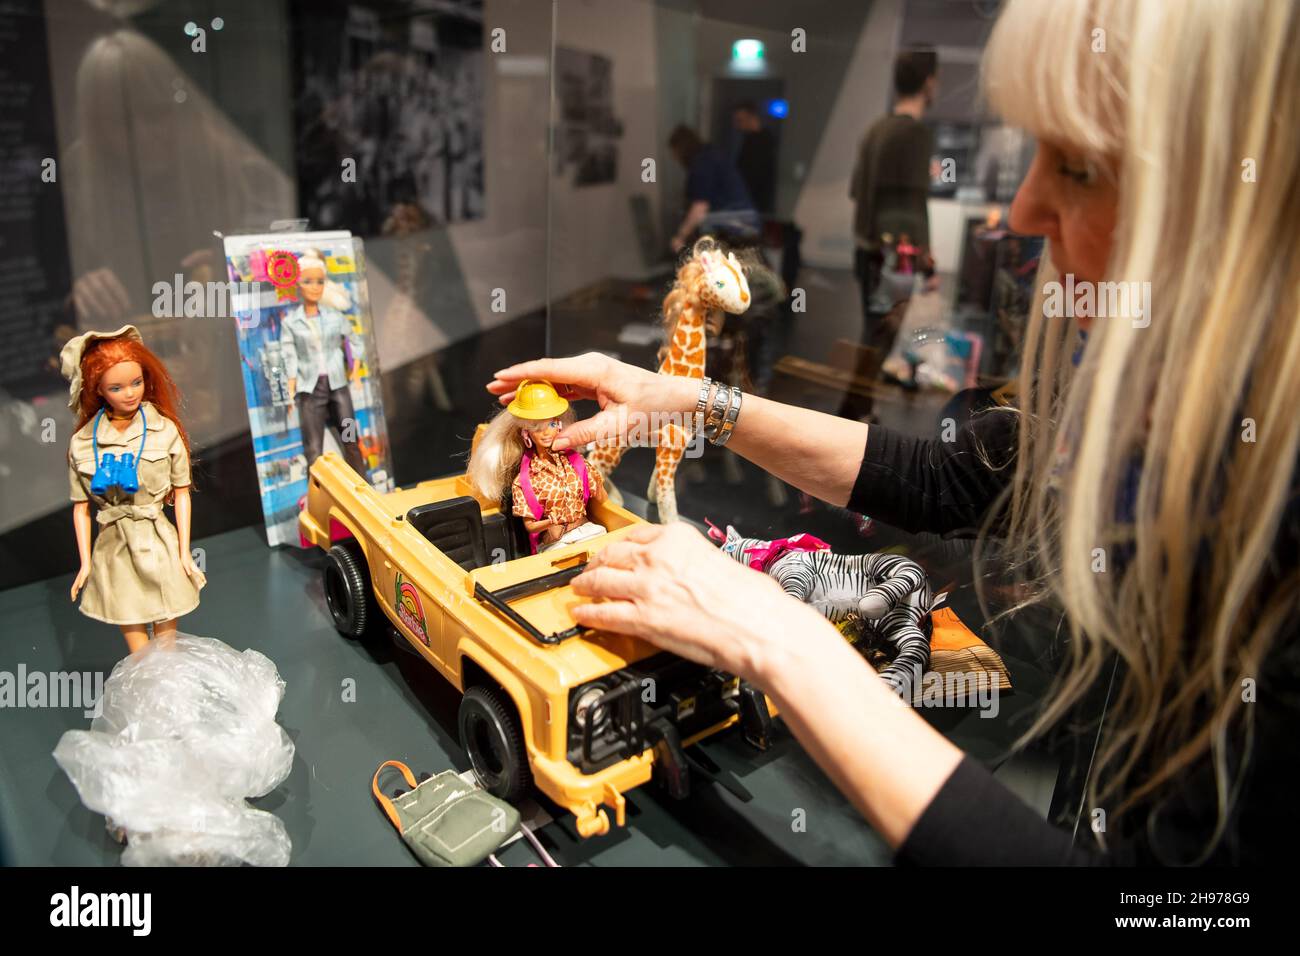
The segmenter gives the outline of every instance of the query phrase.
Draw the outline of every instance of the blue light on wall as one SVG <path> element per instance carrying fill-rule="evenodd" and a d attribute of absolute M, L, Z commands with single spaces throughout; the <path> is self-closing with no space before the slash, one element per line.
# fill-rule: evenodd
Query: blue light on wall
<path fill-rule="evenodd" d="M 788 114 L 788 102 L 784 99 L 771 99 L 767 105 L 767 111 L 770 116 L 780 119 L 786 118 Z"/>

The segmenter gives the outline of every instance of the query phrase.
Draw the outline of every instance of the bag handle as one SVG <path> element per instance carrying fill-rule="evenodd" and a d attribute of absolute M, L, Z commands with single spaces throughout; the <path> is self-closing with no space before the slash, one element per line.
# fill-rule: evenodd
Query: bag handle
<path fill-rule="evenodd" d="M 402 830 L 396 810 L 391 800 L 382 794 L 379 788 L 378 779 L 383 770 L 390 767 L 397 769 L 401 772 L 409 786 L 413 789 L 418 786 L 418 782 L 409 767 L 401 761 L 393 760 L 387 760 L 378 767 L 372 779 L 372 793 L 378 803 L 400 834 Z"/>
<path fill-rule="evenodd" d="M 521 820 L 518 831 L 531 845 L 544 862 L 546 868 L 559 868 L 560 864 L 554 860 L 527 825 Z M 494 867 L 505 869 L 505 865 L 500 862 L 494 854 L 489 854 L 486 859 Z M 537 863 L 529 863 L 528 867 L 538 867 Z"/>

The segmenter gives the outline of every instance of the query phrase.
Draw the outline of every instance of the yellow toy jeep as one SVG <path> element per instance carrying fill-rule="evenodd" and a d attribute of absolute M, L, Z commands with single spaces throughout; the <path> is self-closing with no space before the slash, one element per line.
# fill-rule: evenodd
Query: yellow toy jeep
<path fill-rule="evenodd" d="M 464 475 L 433 480 L 386 494 L 377 493 L 334 453 L 326 453 L 311 466 L 308 498 L 299 522 L 303 538 L 328 552 L 323 581 L 327 603 L 336 629 L 349 638 L 362 638 L 385 617 L 425 660 L 462 692 L 458 731 L 477 778 L 485 789 L 508 802 L 519 799 L 531 784 L 576 816 L 577 830 L 584 837 L 609 832 L 609 807 L 618 826 L 625 825 L 625 793 L 653 777 L 677 798 L 688 793 L 690 774 L 684 747 L 739 722 L 747 740 L 762 750 L 767 748 L 773 714 L 763 693 L 736 677 L 692 663 L 633 638 L 579 628 L 568 611 L 578 600 L 568 584 L 593 554 L 643 520 L 609 501 L 592 504 L 592 518 L 609 530 L 596 538 L 531 555 L 523 523 L 499 503 L 480 500 Z"/>

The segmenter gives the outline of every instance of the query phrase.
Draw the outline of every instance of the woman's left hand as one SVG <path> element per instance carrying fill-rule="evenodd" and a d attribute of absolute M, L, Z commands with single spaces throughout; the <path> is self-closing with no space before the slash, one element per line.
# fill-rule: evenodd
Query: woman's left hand
<path fill-rule="evenodd" d="M 643 637 L 667 651 L 753 682 L 775 701 L 786 727 L 892 847 L 899 846 L 962 758 L 962 753 L 908 707 L 818 611 L 785 593 L 775 580 L 728 557 L 687 524 L 676 524 L 641 526 L 599 551 L 572 584 L 576 594 L 604 597 L 604 601 L 573 607 L 574 618 L 586 626 Z"/>
<path fill-rule="evenodd" d="M 602 599 L 595 603 L 583 603 L 571 608 L 576 621 L 585 626 L 640 637 L 685 658 L 761 682 L 773 656 L 793 645 L 812 628 L 828 626 L 819 613 L 784 593 L 776 581 L 729 558 L 691 526 L 678 522 L 668 525 L 641 526 L 597 553 L 588 563 L 587 570 L 572 580 L 573 591 L 580 596 Z"/>
<path fill-rule="evenodd" d="M 185 549 L 179 550 L 179 558 L 182 569 L 189 579 L 194 579 L 196 573 L 196 569 L 192 559 L 192 555 Z"/>

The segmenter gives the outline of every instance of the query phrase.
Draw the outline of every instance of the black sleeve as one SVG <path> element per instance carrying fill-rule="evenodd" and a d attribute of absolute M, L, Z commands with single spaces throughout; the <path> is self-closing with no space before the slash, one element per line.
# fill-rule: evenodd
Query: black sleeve
<path fill-rule="evenodd" d="M 1104 852 L 1089 832 L 1075 846 L 1070 834 L 1040 817 L 980 764 L 966 755 L 923 812 L 897 852 L 896 862 L 907 865 L 1185 865 L 1198 863 L 1222 866 L 1290 865 L 1300 841 L 1300 818 L 1294 812 L 1293 770 L 1300 762 L 1300 626 L 1293 621 L 1281 631 L 1261 671 L 1248 705 L 1252 719 L 1249 734 L 1239 727 L 1229 735 L 1225 763 L 1234 794 L 1220 819 L 1219 784 L 1213 761 L 1207 754 L 1183 770 L 1156 804 L 1135 812 L 1135 819 L 1111 828 Z M 1293 562 L 1300 535 L 1300 500 L 1284 520 L 1275 554 Z M 1278 587 L 1293 586 L 1278 576 Z M 1087 814 L 1080 826 L 1091 825 Z"/>
<path fill-rule="evenodd" d="M 944 435 L 929 439 L 916 438 L 879 425 L 870 425 L 863 461 L 847 507 L 906 531 L 975 535 L 990 508 L 1012 477 L 1016 447 L 1016 413 L 997 408 L 976 412 L 964 425 L 954 426 L 953 441 L 944 441 Z M 1001 526 L 995 520 L 994 531 Z"/>
<path fill-rule="evenodd" d="M 692 163 L 687 175 L 686 192 L 688 204 L 703 201 L 709 203 L 711 208 L 716 207 L 716 199 L 718 192 L 718 173 L 717 164 L 713 157 L 705 153 L 699 153 Z"/>
<path fill-rule="evenodd" d="M 871 175 L 870 150 L 871 137 L 869 132 L 862 137 L 858 145 L 854 167 L 850 180 L 850 199 L 860 202 L 870 197 L 870 179 Z"/>
<path fill-rule="evenodd" d="M 1043 819 L 977 762 L 966 755 L 924 811 L 896 853 L 895 862 L 904 866 L 1045 866 L 1122 864 L 1129 861 L 1125 852 L 1103 853 L 1073 847 L 1070 834 Z"/>
<path fill-rule="evenodd" d="M 1135 811 L 1136 819 L 1112 828 L 1104 852 L 1089 832 L 1075 846 L 1070 834 L 1042 818 L 970 756 L 965 756 L 921 815 L 894 857 L 898 864 L 959 866 L 1162 865 L 1271 866 L 1290 865 L 1300 834 L 1300 820 L 1294 812 L 1294 788 L 1289 784 L 1300 756 L 1300 634 L 1294 626 L 1287 631 L 1259 683 L 1254 725 L 1244 767 L 1239 739 L 1231 746 L 1227 761 L 1235 792 L 1221 821 L 1217 781 L 1212 760 L 1206 755 L 1186 769 L 1156 806 Z M 1080 826 L 1091 825 L 1086 814 Z"/>
<path fill-rule="evenodd" d="M 907 158 L 904 170 L 906 177 L 906 185 L 927 195 L 930 187 L 930 161 L 934 153 L 934 136 L 924 124 L 917 123 L 906 139 L 906 152 Z"/>

